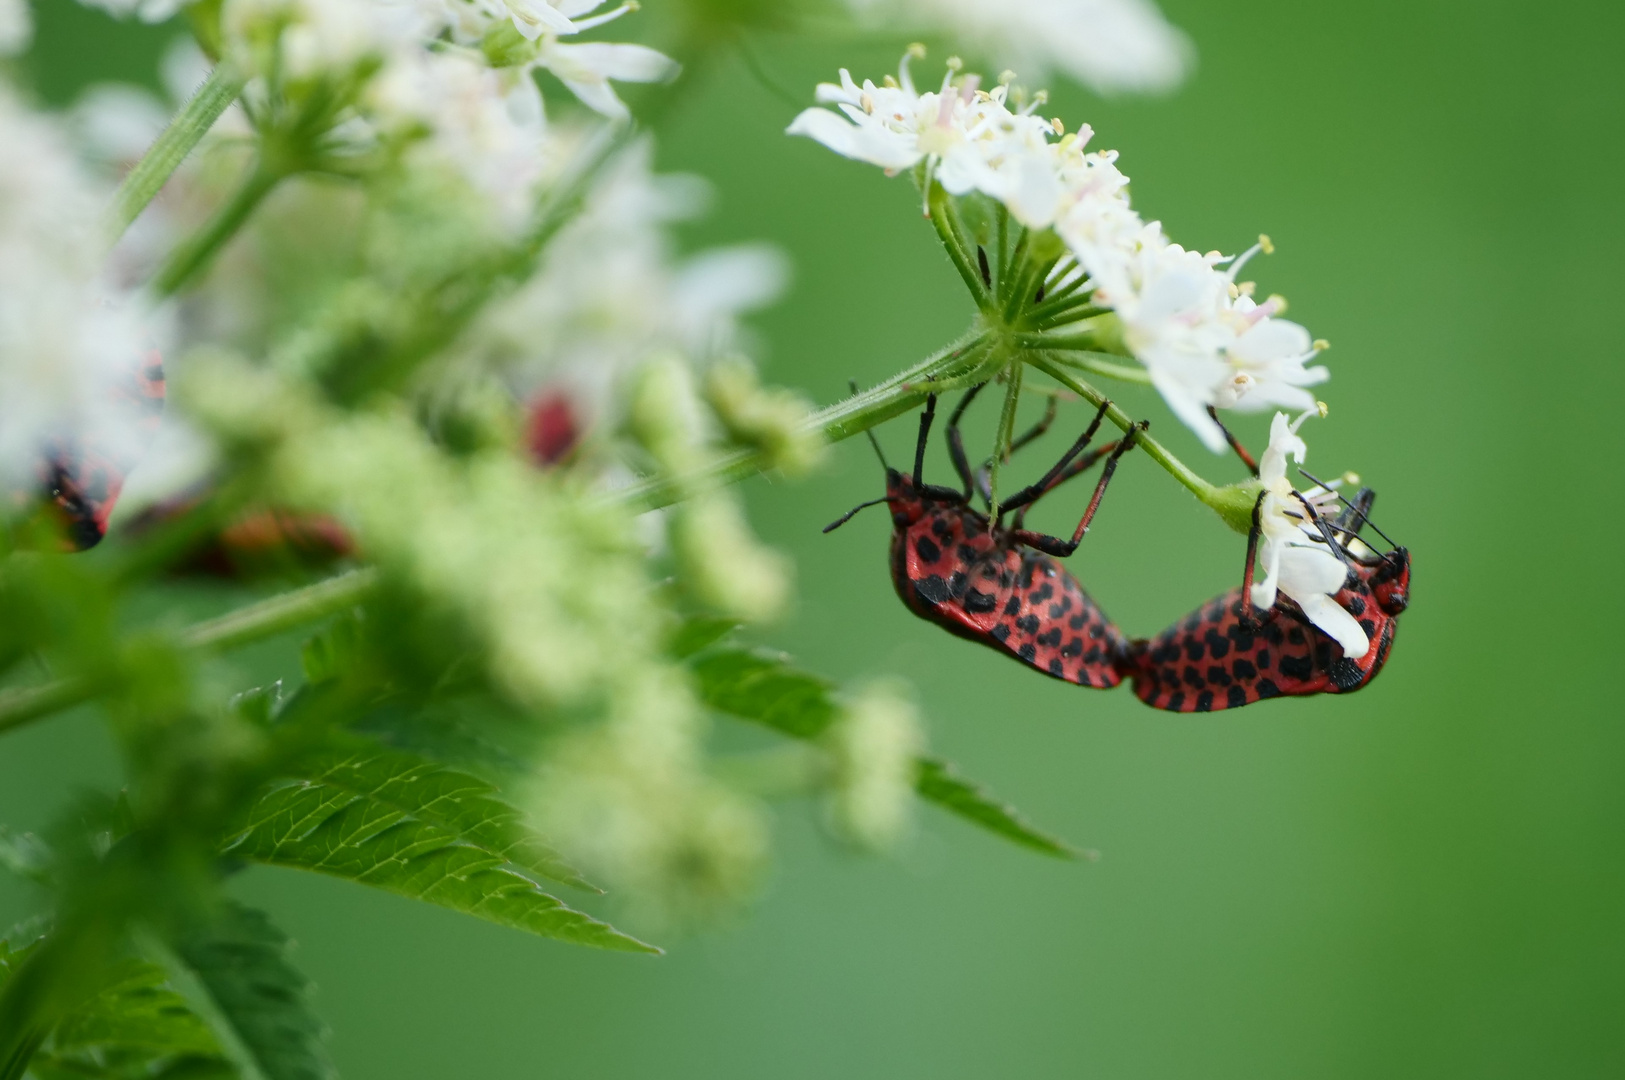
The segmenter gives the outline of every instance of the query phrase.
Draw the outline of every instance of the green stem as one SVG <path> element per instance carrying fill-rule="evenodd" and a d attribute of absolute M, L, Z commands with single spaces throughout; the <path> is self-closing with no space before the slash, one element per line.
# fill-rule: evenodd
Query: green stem
<path fill-rule="evenodd" d="M 153 282 L 154 291 L 161 296 L 174 295 L 208 265 L 282 179 L 284 173 L 269 168 L 260 160 L 230 199 L 200 231 L 174 251 Z"/>
<path fill-rule="evenodd" d="M 963 244 L 963 234 L 956 226 L 952 202 L 944 188 L 939 184 L 932 182 L 928 194 L 929 215 L 942 243 L 963 280 L 976 299 L 979 308 L 987 305 L 987 291 L 982 280 L 979 268 L 973 262 Z"/>
<path fill-rule="evenodd" d="M 1099 350 L 1100 341 L 1097 335 L 1091 332 L 1085 332 L 1068 335 L 1058 335 L 1022 332 L 1014 335 L 1014 341 L 1020 347 L 1026 349 L 1061 351 L 1078 351 L 1093 352 Z"/>
<path fill-rule="evenodd" d="M 1097 307 L 1093 304 L 1092 294 L 1081 296 L 1073 292 L 1062 296 L 1048 297 L 1042 302 L 1026 310 L 1023 314 L 1023 325 L 1038 329 L 1044 329 L 1074 323 L 1106 313 L 1109 309 Z"/>
<path fill-rule="evenodd" d="M 362 600 L 378 583 L 378 571 L 369 568 L 354 571 L 264 600 L 214 619 L 193 625 L 178 636 L 181 647 L 201 651 L 223 651 L 243 646 L 345 610 Z M 71 677 L 38 686 L 0 692 L 0 734 L 89 700 L 109 687 L 105 679 Z"/>
<path fill-rule="evenodd" d="M 1079 352 L 1068 355 L 1052 355 L 1048 357 L 1055 362 L 1103 376 L 1140 385 L 1151 385 L 1150 373 L 1143 368 L 1114 362 L 1119 359 L 1113 354 L 1086 352 Z"/>
<path fill-rule="evenodd" d="M 111 237 L 115 241 L 142 212 L 227 108 L 241 94 L 244 78 L 232 65 L 223 62 L 215 67 L 205 82 L 182 108 L 121 183 L 109 212 Z"/>
<path fill-rule="evenodd" d="M 1007 389 L 996 433 L 993 453 L 989 466 L 989 487 L 990 499 L 989 516 L 996 521 L 999 517 L 998 481 L 1000 467 L 1009 453 L 1014 436 L 1015 423 L 1021 392 L 1025 364 L 1014 364 L 1007 377 Z"/>
<path fill-rule="evenodd" d="M 1199 476 L 1152 437 L 1143 432 L 1137 437 L 1136 446 L 1159 464 L 1184 486 L 1205 503 L 1215 506 L 1219 489 Z M 1106 396 L 1091 385 L 1077 378 L 1050 359 L 1041 355 L 1028 355 L 1028 362 L 1097 407 L 1106 402 Z M 1115 404 L 1107 408 L 1106 417 L 1126 433 L 1135 422 Z"/>
<path fill-rule="evenodd" d="M 275 596 L 207 621 L 195 624 L 180 634 L 181 645 L 189 649 L 220 651 L 238 648 L 342 611 L 355 605 L 377 586 L 380 576 L 376 569 L 364 568 L 351 571 L 318 583 Z"/>

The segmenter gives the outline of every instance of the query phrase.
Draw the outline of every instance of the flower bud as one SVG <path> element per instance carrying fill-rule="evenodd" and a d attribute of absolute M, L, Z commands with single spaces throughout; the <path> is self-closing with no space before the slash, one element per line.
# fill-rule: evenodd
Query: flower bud
<path fill-rule="evenodd" d="M 731 493 L 716 491 L 698 496 L 677 507 L 671 525 L 670 543 L 682 567 L 684 581 L 700 602 L 719 613 L 750 622 L 769 621 L 782 613 L 790 598 L 792 565 L 783 555 L 760 544 L 752 534 L 737 501 Z"/>
<path fill-rule="evenodd" d="M 731 358 L 715 364 L 707 374 L 705 386 L 706 399 L 732 439 L 761 452 L 766 467 L 780 469 L 792 475 L 804 474 L 819 462 L 824 452 L 824 442 L 819 432 L 805 426 L 812 408 L 805 400 L 788 390 L 762 388 L 753 367 L 743 358 Z"/>
<path fill-rule="evenodd" d="M 628 425 L 631 433 L 664 469 L 678 474 L 694 468 L 702 457 L 700 449 L 705 432 L 692 374 L 686 364 L 674 355 L 667 354 L 650 361 L 638 375 L 632 394 Z"/>
<path fill-rule="evenodd" d="M 878 851 L 892 847 L 907 835 L 911 820 L 918 756 L 924 749 L 924 735 L 915 705 L 904 687 L 895 682 L 880 682 L 863 689 L 824 738 L 835 759 L 834 789 L 829 806 L 831 822 L 842 835 L 860 846 Z"/>

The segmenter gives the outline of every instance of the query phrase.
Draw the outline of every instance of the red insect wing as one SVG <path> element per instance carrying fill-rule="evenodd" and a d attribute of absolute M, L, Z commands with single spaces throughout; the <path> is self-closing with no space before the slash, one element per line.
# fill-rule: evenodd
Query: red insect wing
<path fill-rule="evenodd" d="M 1049 557 L 989 531 L 986 517 L 961 505 L 912 502 L 898 514 L 892 547 L 893 579 L 900 597 L 915 613 L 964 638 L 995 648 L 1053 677 L 1082 686 L 1113 687 L 1121 682 L 1120 664 L 1127 640 L 1104 616 L 1074 577 Z"/>
<path fill-rule="evenodd" d="M 1372 642 L 1365 656 L 1349 659 L 1334 640 L 1308 623 L 1295 604 L 1283 597 L 1270 612 L 1253 612 L 1255 623 L 1244 627 L 1241 589 L 1233 590 L 1199 609 L 1152 640 L 1134 642 L 1127 663 L 1137 697 L 1155 708 L 1178 712 L 1202 712 L 1239 707 L 1270 697 L 1354 692 L 1368 684 L 1387 661 L 1409 583 L 1409 555 L 1401 548 L 1375 567 L 1357 566 L 1349 584 L 1335 596 L 1338 603 L 1358 619 Z"/>
<path fill-rule="evenodd" d="M 110 398 L 129 408 L 137 418 L 142 437 L 139 447 L 115 449 L 98 438 L 94 432 L 63 443 L 48 454 L 41 479 L 45 496 L 61 523 L 65 546 L 70 550 L 84 550 L 96 545 L 106 534 L 108 522 L 126 478 L 157 431 L 164 407 L 166 386 L 160 353 L 153 351 L 143 356 L 126 380 L 111 387 Z"/>

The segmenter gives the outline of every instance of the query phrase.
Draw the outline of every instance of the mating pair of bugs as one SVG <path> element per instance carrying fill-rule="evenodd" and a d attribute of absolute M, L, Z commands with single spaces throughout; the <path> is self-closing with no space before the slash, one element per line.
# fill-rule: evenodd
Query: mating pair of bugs
<path fill-rule="evenodd" d="M 924 483 L 921 476 L 937 398 L 930 395 L 921 418 L 912 474 L 891 469 L 870 434 L 887 475 L 887 495 L 856 507 L 823 531 L 833 531 L 865 507 L 887 503 L 894 519 L 890 564 L 894 587 L 909 610 L 961 637 L 992 647 L 1053 677 L 1085 687 L 1111 688 L 1130 678 L 1137 696 L 1152 707 L 1175 712 L 1201 712 L 1238 707 L 1268 698 L 1358 691 L 1385 666 L 1399 617 L 1408 604 L 1410 553 L 1401 546 L 1379 555 L 1359 539 L 1376 495 L 1363 487 L 1331 521 L 1317 520 L 1320 538 L 1349 568 L 1335 601 L 1359 621 L 1371 644 L 1364 657 L 1349 657 L 1284 594 L 1266 612 L 1253 609 L 1249 595 L 1258 536 L 1257 520 L 1249 539 L 1243 585 L 1203 605 L 1153 639 L 1129 640 L 1101 611 L 1073 575 L 1054 561 L 1071 555 L 1089 528 L 1121 456 L 1133 447 L 1145 423 L 1136 425 L 1121 439 L 1088 452 L 1110 403 L 1104 403 L 1081 437 L 1039 481 L 1000 501 L 997 518 L 971 505 L 977 492 L 992 510 L 984 472 L 973 474 L 965 454 L 958 421 L 984 384 L 969 389 L 949 419 L 946 441 L 961 489 Z M 1071 540 L 1026 530 L 1025 512 L 1046 494 L 1104 459 L 1102 474 Z M 1011 443 L 1012 453 L 1042 434 L 1054 416 L 1053 402 L 1043 422 Z M 1237 454 L 1256 473 L 1251 456 L 1232 439 Z"/>

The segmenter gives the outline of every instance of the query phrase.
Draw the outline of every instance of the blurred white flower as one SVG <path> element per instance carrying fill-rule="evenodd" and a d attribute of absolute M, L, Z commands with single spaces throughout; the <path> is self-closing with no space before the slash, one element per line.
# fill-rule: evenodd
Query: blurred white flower
<path fill-rule="evenodd" d="M 99 227 L 110 190 L 91 178 L 71 153 L 65 133 L 46 118 L 28 111 L 8 89 L 0 88 L 0 243 L 0 479 L 9 489 L 36 482 L 41 458 L 51 447 L 94 437 L 99 450 L 114 460 L 133 461 L 148 438 L 148 411 L 118 391 L 132 379 L 144 356 L 158 344 L 155 324 L 132 297 L 110 285 L 101 274 L 105 243 Z"/>
<path fill-rule="evenodd" d="M 935 0 L 847 0 L 854 9 L 924 30 L 939 30 L 953 35 L 964 47 L 1040 82 L 1056 69 L 1101 92 L 1167 90 L 1178 84 L 1191 64 L 1192 50 L 1187 37 L 1169 24 L 1148 0 Z"/>
<path fill-rule="evenodd" d="M 612 81 L 649 83 L 665 81 L 675 76 L 679 67 L 675 60 L 651 48 L 633 44 L 595 43 L 563 44 L 550 34 L 543 41 L 535 66 L 548 69 L 587 106 L 603 115 L 617 119 L 627 118 L 630 112 L 611 86 Z"/>
<path fill-rule="evenodd" d="M 924 732 L 915 706 L 904 688 L 891 682 L 868 686 L 858 694 L 824 738 L 835 760 L 834 788 L 829 809 L 837 830 L 859 845 L 876 850 L 890 848 L 906 836 L 914 807 L 918 758 L 925 748 Z"/>
<path fill-rule="evenodd" d="M 1300 463 L 1306 458 L 1306 444 L 1296 432 L 1313 409 L 1291 422 L 1285 413 L 1277 413 L 1272 422 L 1270 444 L 1260 457 L 1260 480 L 1265 487 L 1259 515 L 1262 536 L 1256 563 L 1264 576 L 1253 585 L 1251 601 L 1259 609 L 1273 608 L 1279 591 L 1297 603 L 1310 622 L 1338 642 L 1349 659 L 1359 659 L 1367 653 L 1371 643 L 1355 618 L 1335 601 L 1335 594 L 1342 588 L 1349 571 L 1343 561 L 1334 555 L 1309 518 L 1304 502 L 1287 476 L 1288 458 Z M 1314 493 L 1329 511 L 1333 494 L 1318 488 Z M 1318 500 L 1303 493 L 1312 505 Z"/>
<path fill-rule="evenodd" d="M 408 162 L 455 170 L 487 201 L 500 225 L 510 229 L 521 224 L 534 208 L 537 186 L 547 173 L 549 158 L 546 127 L 533 82 L 490 69 L 476 59 L 461 54 L 415 51 L 396 57 L 369 86 L 367 103 L 376 123 L 387 126 L 419 125 L 428 132 L 408 149 Z"/>
<path fill-rule="evenodd" d="M 365 61 L 380 61 L 406 50 L 421 47 L 420 22 L 404 9 L 367 0 L 226 0 L 220 20 L 227 53 L 249 74 L 298 81 L 347 75 Z"/>
<path fill-rule="evenodd" d="M 741 316 L 776 299 L 788 277 L 786 260 L 776 248 L 759 244 L 712 249 L 684 260 L 675 255 L 669 225 L 696 216 L 704 207 L 709 191 L 697 177 L 650 173 L 651 147 L 639 143 L 612 165 L 591 193 L 582 212 L 550 243 L 539 272 L 507 299 L 496 302 L 471 337 L 472 351 L 506 372 L 523 398 L 544 386 L 568 386 L 588 428 L 601 415 L 614 387 L 654 353 L 671 349 L 701 363 L 738 348 L 742 339 Z"/>
<path fill-rule="evenodd" d="M 121 171 L 138 161 L 171 119 L 169 111 L 157 97 L 143 88 L 127 84 L 103 84 L 91 85 L 77 100 L 68 116 L 70 128 L 77 142 L 87 155 Z"/>
<path fill-rule="evenodd" d="M 102 10 L 118 18 L 136 17 L 145 22 L 153 23 L 165 21 L 174 15 L 191 0 L 78 0 L 82 5 Z"/>
<path fill-rule="evenodd" d="M 0 57 L 17 55 L 26 50 L 32 41 L 33 27 L 28 0 L 0 0 Z"/>
<path fill-rule="evenodd" d="M 542 831 L 586 871 L 629 899 L 636 917 L 661 926 L 680 926 L 714 918 L 750 895 L 767 858 L 768 834 L 761 807 L 707 777 L 702 770 L 701 743 L 706 728 L 702 711 L 680 668 L 645 668 L 628 671 L 610 687 L 610 717 L 602 727 L 565 738 L 545 762 L 536 786 L 535 812 Z"/>

